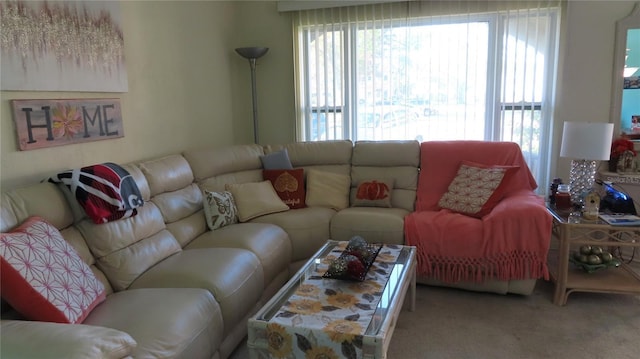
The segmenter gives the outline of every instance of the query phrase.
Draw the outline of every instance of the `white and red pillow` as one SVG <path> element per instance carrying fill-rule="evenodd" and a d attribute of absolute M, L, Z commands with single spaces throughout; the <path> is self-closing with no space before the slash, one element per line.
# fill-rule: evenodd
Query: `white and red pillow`
<path fill-rule="evenodd" d="M 0 234 L 0 280 L 2 297 L 17 311 L 31 320 L 66 323 L 81 323 L 95 306 L 105 299 L 105 288 L 78 254 L 62 237 L 58 229 L 39 217 L 31 217 L 11 232 Z"/>
<path fill-rule="evenodd" d="M 109 162 L 93 165 L 61 172 L 49 178 L 51 183 L 62 183 L 67 186 L 71 193 L 95 224 L 99 224 L 131 217 L 137 215 L 137 208 L 143 205 L 142 195 L 132 175 L 119 165 Z"/>

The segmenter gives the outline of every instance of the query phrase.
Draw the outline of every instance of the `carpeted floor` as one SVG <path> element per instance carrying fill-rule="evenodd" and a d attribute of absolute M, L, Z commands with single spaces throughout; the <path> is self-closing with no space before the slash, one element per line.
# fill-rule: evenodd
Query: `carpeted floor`
<path fill-rule="evenodd" d="M 422 285 L 418 286 L 415 312 L 409 312 L 403 308 L 395 329 L 388 352 L 388 359 L 409 359 L 414 358 L 445 359 L 525 359 L 529 358 L 632 359 L 640 358 L 640 296 L 591 293 L 574 293 L 570 295 L 567 305 L 562 307 L 552 304 L 553 284 L 539 280 L 533 295 L 529 296 L 489 294 Z M 249 358 L 246 344 L 241 344 L 230 358 L 235 359 Z"/>

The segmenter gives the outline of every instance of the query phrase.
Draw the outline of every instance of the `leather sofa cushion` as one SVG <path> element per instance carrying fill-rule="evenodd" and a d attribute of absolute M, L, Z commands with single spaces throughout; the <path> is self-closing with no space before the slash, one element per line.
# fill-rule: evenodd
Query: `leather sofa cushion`
<path fill-rule="evenodd" d="M 59 229 L 65 228 L 72 225 L 74 220 L 72 211 L 62 191 L 59 190 L 55 184 L 46 182 L 35 185 L 16 189 L 12 191 L 3 193 L 1 202 L 2 206 L 2 215 L 0 225 L 1 232 L 7 232 L 12 228 L 17 226 L 31 216 L 35 216 L 42 217 L 54 226 Z"/>
<path fill-rule="evenodd" d="M 254 223 L 238 223 L 219 228 L 214 231 L 207 231 L 186 246 L 185 250 L 205 248 L 236 248 L 249 250 L 257 256 L 263 268 L 265 285 L 269 284 L 280 274 L 288 269 L 288 265 L 291 259 L 291 242 L 285 231 L 281 228 L 272 224 Z"/>
<path fill-rule="evenodd" d="M 274 224 L 284 229 L 289 236 L 292 246 L 292 255 L 289 262 L 299 261 L 310 258 L 327 240 L 331 238 L 330 229 L 330 224 L 331 218 L 337 213 L 333 209 L 321 207 L 308 207 L 306 208 L 291 210 L 284 212 L 267 215 L 253 219 L 250 223 L 269 223 Z"/>
<path fill-rule="evenodd" d="M 2 340 L 2 357 L 9 359 L 15 358 L 66 359 L 118 359 L 131 356 L 137 345 L 136 341 L 128 334 L 119 330 L 104 327 L 82 324 L 68 324 L 43 322 L 3 320 L 1 324 Z"/>
<path fill-rule="evenodd" d="M 185 151 L 183 155 L 190 165 L 197 182 L 201 182 L 206 179 L 226 174 L 248 171 L 249 170 L 262 170 L 262 164 L 259 157 L 264 154 L 262 146 L 254 144 L 251 145 L 242 145 L 228 146 L 217 148 L 212 147 Z M 221 188 L 210 188 L 215 191 L 224 189 L 224 182 Z M 230 181 L 229 183 L 237 183 L 237 181 Z M 261 172 L 259 177 L 261 180 Z"/>
<path fill-rule="evenodd" d="M 350 207 L 337 213 L 331 220 L 331 229 L 332 239 L 337 240 L 347 241 L 353 236 L 358 235 L 364 238 L 368 243 L 404 244 L 404 217 L 411 212 L 404 209 L 398 208 L 355 207 Z"/>
<path fill-rule="evenodd" d="M 228 335 L 230 330 L 237 325 L 259 300 L 265 287 L 263 270 L 257 257 L 249 250 L 230 248 L 201 248 L 197 250 L 184 250 L 158 263 L 143 274 L 131 285 L 130 289 L 143 288 L 203 288 L 211 292 L 221 308 L 224 321 L 224 336 Z"/>
<path fill-rule="evenodd" d="M 174 191 L 185 187 L 191 184 L 194 179 L 190 166 L 184 157 L 180 155 L 171 155 L 156 159 L 139 163 L 138 165 L 145 177 L 149 185 L 151 198 L 160 193 Z"/>
<path fill-rule="evenodd" d="M 165 223 L 172 223 L 182 219 L 202 209 L 203 205 L 203 197 L 202 192 L 194 182 L 184 187 L 174 191 L 161 193 L 152 197 L 151 201 L 157 205 L 164 219 Z"/>
<path fill-rule="evenodd" d="M 162 260 L 180 251 L 181 247 L 173 235 L 166 229 L 159 210 L 152 202 L 148 202 L 138 210 L 138 216 L 113 222 L 97 225 L 86 219 L 76 224 L 97 260 L 97 265 L 105 274 L 116 291 L 126 289 L 137 277 Z"/>
<path fill-rule="evenodd" d="M 147 288 L 119 292 L 107 297 L 106 301 L 94 309 L 85 321 L 85 324 L 113 328 L 127 333 L 138 343 L 133 353 L 132 358 L 211 358 L 222 341 L 222 318 L 220 308 L 210 293 L 204 289 L 192 288 Z"/>
<path fill-rule="evenodd" d="M 391 207 L 400 208 L 410 211 L 414 210 L 415 201 L 419 170 L 420 152 L 419 142 L 413 141 L 358 141 L 354 144 L 351 171 L 351 180 L 350 203 L 354 203 L 358 185 L 362 180 L 379 179 L 393 179 L 394 185 L 391 194 Z"/>

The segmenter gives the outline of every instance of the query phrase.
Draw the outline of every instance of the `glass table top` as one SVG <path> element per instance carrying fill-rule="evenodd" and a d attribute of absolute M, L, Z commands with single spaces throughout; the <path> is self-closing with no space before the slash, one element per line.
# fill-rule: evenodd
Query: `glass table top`
<path fill-rule="evenodd" d="M 376 335 L 379 331 L 390 310 L 390 306 L 402 283 L 410 278 L 412 274 L 408 272 L 410 261 L 415 259 L 415 247 L 405 246 L 401 246 L 402 248 L 398 257 L 392 268 L 389 278 L 385 286 L 380 300 L 373 315 L 373 318 L 363 335 Z M 329 240 L 283 287 L 274 297 L 257 315 L 255 319 L 262 321 L 269 321 L 295 292 L 297 288 L 311 276 L 317 275 L 316 269 L 323 259 L 334 251 L 340 242 L 332 240 Z"/>

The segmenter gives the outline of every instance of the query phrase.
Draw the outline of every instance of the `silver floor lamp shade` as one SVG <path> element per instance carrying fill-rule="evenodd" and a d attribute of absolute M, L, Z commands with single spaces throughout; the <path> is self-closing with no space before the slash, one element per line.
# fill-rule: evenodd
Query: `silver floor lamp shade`
<path fill-rule="evenodd" d="M 249 60 L 250 67 L 251 71 L 252 93 L 253 116 L 254 138 L 254 143 L 258 144 L 259 139 L 258 132 L 257 105 L 256 82 L 256 59 L 257 59 L 265 55 L 269 49 L 265 47 L 244 47 L 242 48 L 236 48 L 235 51 L 243 57 Z"/>

